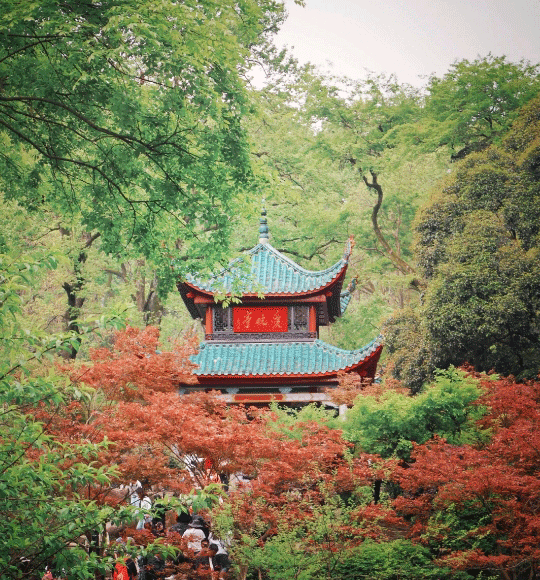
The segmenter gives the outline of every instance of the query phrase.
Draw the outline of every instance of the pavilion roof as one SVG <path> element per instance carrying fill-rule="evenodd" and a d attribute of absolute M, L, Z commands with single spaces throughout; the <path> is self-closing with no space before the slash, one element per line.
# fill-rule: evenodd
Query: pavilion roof
<path fill-rule="evenodd" d="M 236 343 L 203 342 L 198 353 L 190 358 L 198 367 L 192 372 L 199 377 L 232 377 L 313 376 L 334 375 L 338 372 L 352 370 L 375 356 L 382 349 L 382 337 L 377 337 L 372 342 L 360 349 L 350 351 L 341 349 L 319 340 L 302 342 Z"/>
<path fill-rule="evenodd" d="M 240 290 L 242 294 L 286 295 L 295 295 L 312 293 L 331 285 L 335 280 L 342 279 L 347 267 L 353 243 L 349 240 L 343 257 L 329 268 L 318 271 L 313 271 L 305 269 L 283 254 L 267 242 L 260 243 L 247 252 L 251 260 L 250 267 L 246 270 L 246 261 L 241 258 L 237 259 L 219 273 L 206 279 L 196 276 L 188 275 L 185 280 L 189 285 L 207 293 L 227 293 Z"/>

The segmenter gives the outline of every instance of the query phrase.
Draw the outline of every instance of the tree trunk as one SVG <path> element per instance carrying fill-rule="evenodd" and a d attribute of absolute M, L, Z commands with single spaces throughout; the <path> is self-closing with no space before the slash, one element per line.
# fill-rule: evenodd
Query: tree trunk
<path fill-rule="evenodd" d="M 373 494 L 374 504 L 378 504 L 379 500 L 380 500 L 380 496 L 382 484 L 382 480 L 378 479 L 374 481 L 374 487 Z"/>
<path fill-rule="evenodd" d="M 377 180 L 377 174 L 373 171 L 371 172 L 372 180 L 371 184 L 364 175 L 363 180 L 367 187 L 376 191 L 377 195 L 377 202 L 373 208 L 372 213 L 372 223 L 374 232 L 378 240 L 385 250 L 388 257 L 396 267 L 402 274 L 415 274 L 415 270 L 397 254 L 387 241 L 383 235 L 378 224 L 378 213 L 382 205 L 383 197 L 383 191 L 381 186 Z"/>
<path fill-rule="evenodd" d="M 157 292 L 158 282 L 157 278 L 155 274 L 151 281 L 147 284 L 146 276 L 144 272 L 145 260 L 138 260 L 137 264 L 141 272 L 140 277 L 136 284 L 136 293 L 133 298 L 139 311 L 143 314 L 143 318 L 145 325 L 153 325 L 160 326 L 164 311 L 164 307 Z"/>
<path fill-rule="evenodd" d="M 87 250 L 100 235 L 100 232 L 94 234 L 86 233 L 83 234 L 84 245 L 74 263 L 75 282 L 65 282 L 62 286 L 67 295 L 68 306 L 63 316 L 64 322 L 64 327 L 66 331 L 71 331 L 78 335 L 80 334 L 80 327 L 78 322 L 82 307 L 86 298 L 80 295 L 84 287 L 86 281 L 82 272 L 82 268 L 88 258 Z M 66 359 L 75 359 L 78 351 L 78 347 L 71 346 L 59 354 Z M 61 230 L 62 234 L 67 235 L 66 230 Z"/>

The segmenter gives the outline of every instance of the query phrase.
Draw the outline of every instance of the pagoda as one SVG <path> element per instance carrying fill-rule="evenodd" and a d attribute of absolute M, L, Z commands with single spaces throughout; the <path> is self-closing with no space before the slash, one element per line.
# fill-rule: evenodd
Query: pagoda
<path fill-rule="evenodd" d="M 247 252 L 250 259 L 237 259 L 221 272 L 206 279 L 191 275 L 178 282 L 178 289 L 189 312 L 194 319 L 201 319 L 206 335 L 197 354 L 191 357 L 196 366 L 193 372 L 196 378 L 196 384 L 184 386 L 183 393 L 197 390 L 218 391 L 228 403 L 265 404 L 274 401 L 289 405 L 329 401 L 328 389 L 338 385 L 338 373 L 357 373 L 364 383 L 373 380 L 383 346 L 381 336 L 358 350 L 344 350 L 319 340 L 319 327 L 329 325 L 345 313 L 355 284 L 354 280 L 344 292 L 342 288 L 354 242 L 349 238 L 342 258 L 331 267 L 320 271 L 306 270 L 270 245 L 266 213 L 263 209 L 259 231 L 259 243 Z M 239 286 L 238 302 L 223 306 L 215 301 L 215 296 L 236 293 Z"/>

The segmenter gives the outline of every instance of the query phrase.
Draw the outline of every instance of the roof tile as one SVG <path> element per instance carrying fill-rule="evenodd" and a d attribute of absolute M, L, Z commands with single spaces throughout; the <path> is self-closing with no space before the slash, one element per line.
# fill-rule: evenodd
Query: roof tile
<path fill-rule="evenodd" d="M 199 376 L 216 376 L 291 375 L 303 375 L 332 373 L 352 367 L 369 357 L 382 343 L 382 338 L 378 337 L 363 348 L 351 351 L 340 349 L 317 339 L 311 342 L 263 343 L 227 343 L 203 342 L 198 353 L 190 359 L 199 366 L 193 373 Z"/>
<path fill-rule="evenodd" d="M 340 274 L 347 265 L 348 254 L 331 267 L 321 271 L 311 271 L 303 268 L 267 243 L 257 245 L 248 252 L 251 257 L 251 278 L 245 281 L 244 293 L 262 292 L 266 294 L 276 294 L 285 293 L 290 294 L 310 292 L 326 286 Z M 228 268 L 205 280 L 197 276 L 187 275 L 186 282 L 206 292 L 228 292 L 232 290 L 235 276 L 239 276 L 244 272 L 239 268 L 241 257 L 231 263 Z"/>

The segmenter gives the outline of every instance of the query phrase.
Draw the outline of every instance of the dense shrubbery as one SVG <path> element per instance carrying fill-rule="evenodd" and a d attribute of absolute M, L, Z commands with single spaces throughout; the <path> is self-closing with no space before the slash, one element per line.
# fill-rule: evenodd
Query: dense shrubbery
<path fill-rule="evenodd" d="M 420 305 L 406 314 L 399 313 L 387 323 L 388 348 L 394 362 L 394 374 L 415 390 L 419 389 L 436 367 L 445 368 L 449 365 L 469 362 L 479 370 L 513 374 L 519 379 L 535 377 L 540 367 L 540 193 L 538 136 L 540 132 L 540 100 L 534 100 L 525 107 L 500 145 L 469 156 L 457 165 L 437 196 L 419 214 L 416 225 L 416 257 L 427 286 Z"/>

